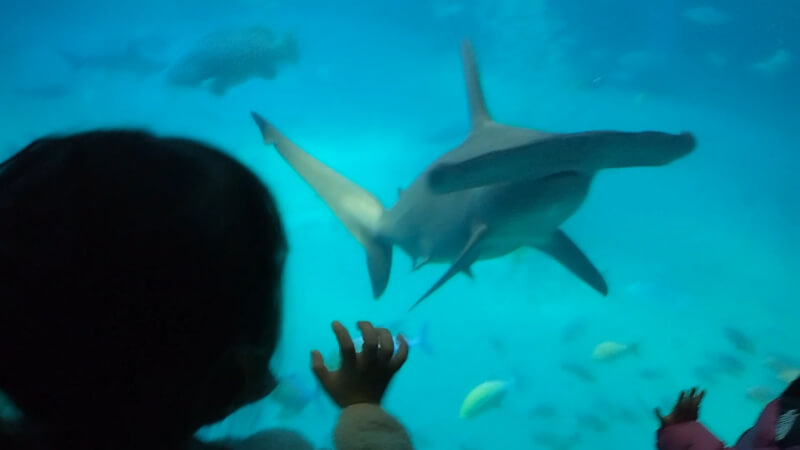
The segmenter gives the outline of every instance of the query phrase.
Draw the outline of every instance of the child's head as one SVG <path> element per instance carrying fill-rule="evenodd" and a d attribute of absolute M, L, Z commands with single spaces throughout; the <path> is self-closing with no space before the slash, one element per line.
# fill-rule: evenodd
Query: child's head
<path fill-rule="evenodd" d="M 204 144 L 185 139 L 161 138 L 137 131 L 100 131 L 36 140 L 0 167 L 0 389 L 5 390 L 32 424 L 61 441 L 78 445 L 91 434 L 109 443 L 118 439 L 135 445 L 137 438 L 182 439 L 204 424 L 219 420 L 236 408 L 262 397 L 273 387 L 268 365 L 279 336 L 281 278 L 286 248 L 283 228 L 273 199 L 254 174 L 232 158 Z"/>
<path fill-rule="evenodd" d="M 792 398 L 800 400 L 800 375 L 793 380 L 787 388 L 781 396 L 787 398 Z"/>

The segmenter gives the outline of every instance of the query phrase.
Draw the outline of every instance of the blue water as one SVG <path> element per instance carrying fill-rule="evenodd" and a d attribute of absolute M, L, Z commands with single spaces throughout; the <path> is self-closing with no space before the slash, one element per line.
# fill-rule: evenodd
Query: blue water
<path fill-rule="evenodd" d="M 410 335 L 429 323 L 432 354 L 414 350 L 390 388 L 384 405 L 408 427 L 418 449 L 545 449 L 542 432 L 562 437 L 576 449 L 652 448 L 657 423 L 652 408 L 669 408 L 680 390 L 697 384 L 708 390 L 700 418 L 729 444 L 752 423 L 763 404 L 746 395 L 750 387 L 779 391 L 785 385 L 764 362 L 772 353 L 799 357 L 800 243 L 798 104 L 800 9 L 794 1 L 574 0 L 419 0 L 398 2 L 277 0 L 77 1 L 2 1 L 0 19 L 0 157 L 41 135 L 110 126 L 138 126 L 163 134 L 183 134 L 219 145 L 250 166 L 275 192 L 287 224 L 291 248 L 287 272 L 285 330 L 274 368 L 279 374 L 298 373 L 305 383 L 314 383 L 308 367 L 310 349 L 336 350 L 329 322 L 340 319 L 355 331 L 355 321 L 396 322 Z M 556 133 L 595 129 L 692 131 L 699 141 L 695 153 L 666 167 L 609 170 L 599 174 L 583 207 L 563 226 L 607 278 L 611 293 L 604 299 L 538 251 L 527 251 L 474 265 L 475 280 L 459 275 L 409 315 L 408 308 L 447 268 L 434 264 L 411 274 L 409 258 L 396 250 L 389 288 L 380 300 L 373 301 L 362 249 L 324 204 L 259 135 L 248 113 L 256 109 L 312 154 L 392 206 L 399 187 L 406 186 L 432 159 L 459 144 L 469 130 L 459 46 L 465 36 L 473 42 L 490 111 L 498 121 Z M 167 86 L 161 73 L 139 76 L 126 70 L 74 69 L 58 54 L 59 49 L 82 55 L 113 53 L 134 40 L 152 57 L 173 63 L 204 34 L 225 27 L 257 24 L 294 34 L 300 43 L 300 61 L 281 68 L 275 80 L 250 80 L 219 98 L 204 90 Z M 278 416 L 279 405 L 269 397 L 200 432 L 202 437 L 243 436 L 274 425 L 296 429 L 320 446 L 328 445 L 337 410 L 323 396 L 290 418 Z M 468 422 L 457 418 L 461 402 L 471 388 L 488 379 L 522 377 L 500 407 Z M 594 347 L 605 340 L 640 345 L 638 354 L 602 363 L 591 360 Z M 753 341 L 754 354 L 738 351 L 724 334 L 733 327 Z M 592 382 L 563 369 L 564 363 L 593 373 Z"/>

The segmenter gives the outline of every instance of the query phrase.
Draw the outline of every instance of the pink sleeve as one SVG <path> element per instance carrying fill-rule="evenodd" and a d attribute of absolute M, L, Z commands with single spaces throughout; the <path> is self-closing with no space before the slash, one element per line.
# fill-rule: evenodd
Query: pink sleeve
<path fill-rule="evenodd" d="M 683 450 L 687 449 L 698 450 L 723 450 L 725 445 L 700 423 L 696 421 L 692 421 L 668 426 L 661 429 L 657 432 L 657 446 L 658 450 Z"/>
<path fill-rule="evenodd" d="M 753 448 L 770 448 L 775 446 L 775 438 L 776 426 L 778 419 L 780 406 L 780 402 L 776 399 L 771 402 L 764 408 L 755 425 L 752 431 L 754 433 L 753 440 Z"/>
<path fill-rule="evenodd" d="M 335 449 L 340 450 L 370 450 L 374 449 L 389 450 L 413 450 L 410 437 L 406 430 L 401 423 L 378 405 L 364 403 L 350 406 L 343 409 L 337 423 L 334 435 Z"/>

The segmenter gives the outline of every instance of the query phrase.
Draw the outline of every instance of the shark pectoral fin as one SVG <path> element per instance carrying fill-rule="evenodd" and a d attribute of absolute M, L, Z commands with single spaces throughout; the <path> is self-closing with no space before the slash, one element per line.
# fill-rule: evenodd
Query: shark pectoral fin
<path fill-rule="evenodd" d="M 476 245 L 488 234 L 488 226 L 483 224 L 476 227 L 467 243 L 459 255 L 444 275 L 418 300 L 410 307 L 409 312 L 417 306 L 425 299 L 444 284 L 451 278 L 458 273 L 464 271 L 469 271 L 469 267 L 477 260 L 480 254 L 479 247 Z"/>
<path fill-rule="evenodd" d="M 362 243 L 365 249 L 367 258 L 367 264 L 373 292 L 373 298 L 378 299 L 384 292 L 388 284 L 391 270 L 393 249 L 392 245 L 383 242 L 377 239 L 366 240 Z"/>
<path fill-rule="evenodd" d="M 591 173 L 611 168 L 663 166 L 692 152 L 697 144 L 694 136 L 687 132 L 676 134 L 652 131 L 638 132 L 604 131 L 585 132 L 564 134 L 554 134 L 520 145 L 489 151 L 474 157 L 455 162 L 441 163 L 431 169 L 428 176 L 428 184 L 433 191 L 442 194 L 472 188 L 524 179 L 539 178 L 559 172 L 572 172 Z"/>
<path fill-rule="evenodd" d="M 585 255 L 563 231 L 560 230 L 555 232 L 547 243 L 538 245 L 535 247 L 549 255 L 585 282 L 604 296 L 608 294 L 608 287 L 603 277 Z"/>
<path fill-rule="evenodd" d="M 379 222 L 385 211 L 379 200 L 372 194 L 346 178 L 309 154 L 286 137 L 275 127 L 258 114 L 253 112 L 252 116 L 260 130 L 265 144 L 274 145 L 277 151 L 287 162 L 311 187 L 317 195 L 321 197 L 347 229 L 361 244 L 367 252 L 367 262 L 372 284 L 373 294 L 377 299 L 383 292 L 388 282 L 392 256 L 392 245 L 379 237 Z"/>
<path fill-rule="evenodd" d="M 418 270 L 430 262 L 430 257 L 421 257 L 423 258 L 415 259 L 412 264 L 412 269 L 411 271 L 413 272 Z"/>

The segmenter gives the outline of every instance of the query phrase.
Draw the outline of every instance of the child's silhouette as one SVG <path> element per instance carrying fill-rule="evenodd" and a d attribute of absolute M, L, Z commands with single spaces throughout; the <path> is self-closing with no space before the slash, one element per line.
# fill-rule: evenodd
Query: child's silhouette
<path fill-rule="evenodd" d="M 276 386 L 268 365 L 278 342 L 281 319 L 281 283 L 287 245 L 280 217 L 270 193 L 251 171 L 219 150 L 189 139 L 159 138 L 144 132 L 122 130 L 89 132 L 37 140 L 0 166 L 0 387 L 21 409 L 23 421 L 0 427 L 0 449 L 179 449 L 203 447 L 191 437 L 200 426 L 220 420 L 237 408 L 262 398 Z M 355 358 L 356 364 L 331 374 L 321 369 L 317 358 L 313 366 L 331 396 L 344 408 L 336 435 L 357 436 L 400 443 L 394 449 L 411 448 L 405 429 L 377 406 L 387 385 L 404 358 L 386 360 L 384 350 L 366 335 L 377 334 L 382 345 L 388 332 L 365 328 L 365 352 Z M 362 402 L 389 427 L 376 434 L 360 418 Z M 352 360 L 353 348 L 340 336 L 344 356 Z M 345 439 L 340 441 L 343 449 L 365 448 Z"/>

